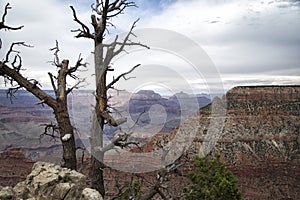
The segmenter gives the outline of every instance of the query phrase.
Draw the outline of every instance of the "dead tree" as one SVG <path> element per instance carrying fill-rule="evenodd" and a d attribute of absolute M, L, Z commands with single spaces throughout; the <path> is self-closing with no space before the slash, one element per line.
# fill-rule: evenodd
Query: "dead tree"
<path fill-rule="evenodd" d="M 138 21 L 137 19 L 131 27 L 127 35 L 120 42 L 118 36 L 116 36 L 113 42 L 109 44 L 105 44 L 104 41 L 106 34 L 109 34 L 108 29 L 114 26 L 111 21 L 112 18 L 122 14 L 125 9 L 129 7 L 136 7 L 135 2 L 124 0 L 115 0 L 111 1 L 107 0 L 96 0 L 95 3 L 91 6 L 93 13 L 91 16 L 91 21 L 92 27 L 88 26 L 78 19 L 75 9 L 71 6 L 72 11 L 73 13 L 74 21 L 79 24 L 80 28 L 72 31 L 77 34 L 75 38 L 84 38 L 91 39 L 94 44 L 94 59 L 96 83 L 96 91 L 95 93 L 96 103 L 94 112 L 93 125 L 91 137 L 91 151 L 92 155 L 90 176 L 92 188 L 97 189 L 104 197 L 105 191 L 103 177 L 103 170 L 105 166 L 103 162 L 104 154 L 107 148 L 103 147 L 103 129 L 105 124 L 107 123 L 113 126 L 118 126 L 118 120 L 113 118 L 110 112 L 108 104 L 108 97 L 107 93 L 109 89 L 113 89 L 115 84 L 123 77 L 132 72 L 139 64 L 126 73 L 121 74 L 111 82 L 107 84 L 107 73 L 113 70 L 110 65 L 113 58 L 122 52 L 126 46 L 131 46 L 136 45 L 148 48 L 148 47 L 138 42 L 133 42 L 129 37 L 134 36 L 133 31 Z M 127 136 L 121 136 L 115 140 L 122 141 L 125 145 L 124 140 Z M 117 141 L 112 141 L 113 145 L 117 145 Z"/>
<path fill-rule="evenodd" d="M 21 69 L 23 69 L 20 53 L 16 48 L 18 46 L 23 46 L 30 47 L 24 42 L 13 42 L 11 45 L 4 59 L 0 60 L 0 76 L 4 77 L 5 85 L 9 85 L 11 86 L 8 91 L 8 95 L 12 96 L 18 89 L 24 88 L 35 96 L 40 100 L 37 104 L 45 104 L 52 108 L 58 125 L 52 124 L 48 124 L 47 127 L 52 126 L 53 130 L 58 128 L 60 139 L 62 143 L 63 151 L 63 159 L 64 163 L 63 166 L 72 169 L 76 169 L 76 150 L 74 134 L 74 130 L 70 120 L 67 104 L 67 97 L 70 92 L 77 87 L 81 82 L 75 74 L 79 67 L 84 66 L 80 57 L 74 67 L 70 67 L 68 60 L 59 61 L 58 53 L 59 51 L 57 42 L 56 47 L 50 50 L 54 51 L 55 58 L 52 63 L 57 67 L 58 71 L 57 76 L 55 76 L 49 72 L 48 74 L 50 78 L 53 89 L 55 93 L 55 97 L 53 97 L 40 88 L 42 87 L 37 80 L 29 79 L 21 74 Z M 5 24 L 5 19 L 7 12 L 11 7 L 7 3 L 0 25 L 0 29 L 17 30 L 22 28 L 22 26 L 14 28 Z M 78 83 L 68 89 L 66 80 L 68 76 L 77 79 Z"/>

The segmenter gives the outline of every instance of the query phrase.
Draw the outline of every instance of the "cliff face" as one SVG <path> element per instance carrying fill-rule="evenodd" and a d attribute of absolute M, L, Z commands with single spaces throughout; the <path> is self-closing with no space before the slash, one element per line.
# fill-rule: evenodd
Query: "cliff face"
<path fill-rule="evenodd" d="M 230 168 L 238 177 L 240 181 L 240 187 L 246 199 L 298 199 L 300 196 L 300 138 L 299 130 L 300 126 L 300 87 L 295 86 L 287 87 L 273 86 L 275 87 L 235 87 L 226 94 L 227 106 L 227 112 L 224 129 L 222 135 L 213 151 L 217 151 L 224 155 L 224 159 Z M 200 132 L 199 138 L 201 138 L 201 129 Z"/>
<path fill-rule="evenodd" d="M 219 152 L 226 163 L 227 167 L 239 178 L 239 187 L 243 194 L 244 199 L 300 199 L 300 136 L 299 132 L 300 122 L 300 86 L 282 86 L 264 87 L 260 87 L 237 87 L 230 90 L 222 100 L 216 98 L 214 106 L 226 108 L 226 113 L 224 116 L 224 125 L 218 135 L 219 137 L 212 150 L 212 153 Z M 204 108 L 200 109 L 197 115 L 191 116 L 182 126 L 194 125 L 196 120 L 199 122 L 195 128 L 197 133 L 187 155 L 191 162 L 195 154 L 201 153 L 209 131 L 212 127 L 209 125 L 214 117 L 211 112 L 212 104 Z M 159 144 L 163 143 L 166 144 L 178 134 L 178 129 L 176 129 L 168 135 L 154 137 L 151 142 L 144 146 L 144 151 L 150 151 L 154 149 L 159 149 Z M 178 181 L 185 181 L 175 178 L 171 182 L 171 186 L 175 191 Z M 183 173 L 187 173 L 191 168 L 190 164 L 182 167 Z"/>
<path fill-rule="evenodd" d="M 245 199 L 298 199 L 300 196 L 300 138 L 299 130 L 300 124 L 300 87 L 296 86 L 285 87 L 277 86 L 271 87 L 237 87 L 227 92 L 226 97 L 227 102 L 225 123 L 221 136 L 212 152 L 220 152 L 229 169 L 239 178 L 239 184 Z M 194 141 L 195 148 L 201 146 L 203 140 L 206 132 L 205 128 L 208 122 L 207 117 L 209 109 L 205 109 L 198 111 L 201 118 L 198 134 Z"/>
<path fill-rule="evenodd" d="M 3 186 L 10 186 L 15 185 L 19 182 L 24 180 L 29 173 L 34 163 L 33 161 L 26 159 L 23 153 L 20 148 L 13 148 L 9 150 L 0 154 L 0 185 Z"/>

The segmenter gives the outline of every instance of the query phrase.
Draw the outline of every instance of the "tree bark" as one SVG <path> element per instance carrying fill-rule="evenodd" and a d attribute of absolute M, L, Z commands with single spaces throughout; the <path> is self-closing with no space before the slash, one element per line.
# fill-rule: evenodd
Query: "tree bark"
<path fill-rule="evenodd" d="M 105 166 L 104 163 L 104 152 L 100 150 L 103 148 L 103 136 L 104 124 L 105 120 L 101 113 L 105 112 L 107 108 L 107 97 L 106 80 L 106 76 L 107 72 L 105 66 L 103 62 L 103 46 L 101 43 L 95 42 L 95 50 L 94 55 L 96 86 L 96 102 L 95 109 L 93 117 L 93 125 L 91 139 L 91 149 L 92 154 L 91 163 L 90 177 L 91 181 L 91 188 L 98 190 L 103 197 L 105 196 L 105 190 L 103 172 Z"/>
<path fill-rule="evenodd" d="M 63 148 L 63 157 L 64 163 L 63 165 L 68 168 L 76 170 L 76 160 L 76 147 L 74 135 L 73 126 L 71 125 L 67 104 L 67 90 L 66 79 L 69 68 L 69 61 L 67 60 L 63 60 L 61 66 L 61 68 L 58 73 L 57 82 L 57 88 L 55 92 L 56 96 L 56 100 L 57 104 L 56 109 L 54 109 L 55 116 L 58 124 L 61 139 Z"/>
<path fill-rule="evenodd" d="M 105 196 L 104 176 L 103 172 L 105 165 L 103 164 L 103 160 L 104 155 L 102 152 L 98 152 L 98 156 L 92 156 L 91 159 L 91 168 L 90 172 L 91 186 L 92 188 L 97 190 L 103 196 Z M 102 158 L 102 161 L 99 160 L 101 160 Z"/>
<path fill-rule="evenodd" d="M 5 75 L 12 78 L 14 80 L 22 87 L 23 87 L 28 91 L 30 92 L 39 99 L 41 100 L 50 107 L 54 110 L 55 108 L 56 110 L 56 100 L 52 97 L 39 88 L 38 86 L 33 83 L 32 83 L 24 77 L 18 72 L 8 66 L 2 62 L 0 60 L 0 75 L 3 76 Z"/>
<path fill-rule="evenodd" d="M 70 118 L 68 112 L 66 103 L 58 101 L 57 106 L 58 108 L 54 111 L 56 120 L 57 120 L 58 125 L 63 149 L 63 162 L 64 160 L 63 167 L 65 167 L 71 169 L 76 170 L 77 161 L 76 158 L 76 147 L 74 135 L 73 130 L 73 126 L 71 125 Z M 67 136 L 65 135 L 69 136 L 68 139 L 62 139 Z"/>

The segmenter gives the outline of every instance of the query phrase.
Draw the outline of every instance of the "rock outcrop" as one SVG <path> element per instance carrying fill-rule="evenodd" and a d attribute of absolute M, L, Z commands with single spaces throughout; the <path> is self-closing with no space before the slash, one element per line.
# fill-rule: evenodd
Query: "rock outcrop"
<path fill-rule="evenodd" d="M 31 173 L 27 177 L 25 181 L 19 183 L 14 187 L 6 187 L 0 188 L 0 200 L 9 199 L 14 199 L 47 200 L 72 200 L 76 199 L 81 200 L 101 200 L 102 198 L 100 194 L 95 190 L 86 187 L 86 178 L 84 175 L 77 172 L 73 170 L 66 169 L 51 163 L 42 162 L 38 162 L 33 165 Z"/>

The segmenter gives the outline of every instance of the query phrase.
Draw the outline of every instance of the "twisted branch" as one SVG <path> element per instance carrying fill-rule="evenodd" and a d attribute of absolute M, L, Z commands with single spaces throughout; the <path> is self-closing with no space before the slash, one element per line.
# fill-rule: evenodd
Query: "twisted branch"
<path fill-rule="evenodd" d="M 74 19 L 73 20 L 78 23 L 81 27 L 81 29 L 73 30 L 70 32 L 78 32 L 77 36 L 74 37 L 78 38 L 82 38 L 80 37 L 94 39 L 94 37 L 90 32 L 89 28 L 82 22 L 78 19 L 76 12 L 73 6 L 70 6 L 71 9 L 73 14 Z"/>
<path fill-rule="evenodd" d="M 14 46 L 21 46 L 30 47 L 34 47 L 30 45 L 29 45 L 24 42 L 13 42 L 10 47 L 7 53 L 6 52 L 5 61 L 4 59 L 3 64 L 5 64 L 9 62 L 9 58 L 12 53 L 16 53 L 17 55 L 21 52 L 20 51 L 14 50 Z"/>
<path fill-rule="evenodd" d="M 116 56 L 123 51 L 125 46 L 139 46 L 143 47 L 147 49 L 149 49 L 151 48 L 146 45 L 142 44 L 139 42 L 134 42 L 129 39 L 131 35 L 135 37 L 137 36 L 133 33 L 133 29 L 137 26 L 136 25 L 139 20 L 138 18 L 132 25 L 129 32 L 128 33 L 124 39 L 124 41 L 122 42 L 117 42 L 116 40 L 114 45 L 117 46 L 115 45 L 120 45 L 120 48 L 116 51 L 114 52 L 113 56 Z"/>
<path fill-rule="evenodd" d="M 54 54 L 54 58 L 53 61 L 49 62 L 56 66 L 59 67 L 60 67 L 60 60 L 58 54 L 60 50 L 59 47 L 58 42 L 56 39 L 56 43 L 55 47 L 49 49 L 50 51 L 54 51 L 53 56 Z"/>
<path fill-rule="evenodd" d="M 4 9 L 4 12 L 2 16 L 2 21 L 0 23 L 0 31 L 1 29 L 10 30 L 18 30 L 23 28 L 24 27 L 23 25 L 18 27 L 12 27 L 5 24 L 5 17 L 7 16 L 8 12 L 9 9 L 13 9 L 12 8 L 9 3 L 7 3 Z"/>
<path fill-rule="evenodd" d="M 137 65 L 132 68 L 132 69 L 127 72 L 123 73 L 116 78 L 114 78 L 114 80 L 110 83 L 108 84 L 106 88 L 108 89 L 106 90 L 110 89 L 113 89 L 113 85 L 119 81 L 122 77 L 126 80 L 129 80 L 126 78 L 126 74 L 127 75 L 133 72 L 136 68 L 140 66 L 142 64 L 137 64 Z"/>
<path fill-rule="evenodd" d="M 40 136 L 40 141 L 44 136 L 48 136 L 51 137 L 51 140 L 57 141 L 55 140 L 61 138 L 55 134 L 59 134 L 59 128 L 55 123 L 54 125 L 52 121 L 50 124 L 42 124 L 39 126 L 44 126 L 44 131 Z"/>

